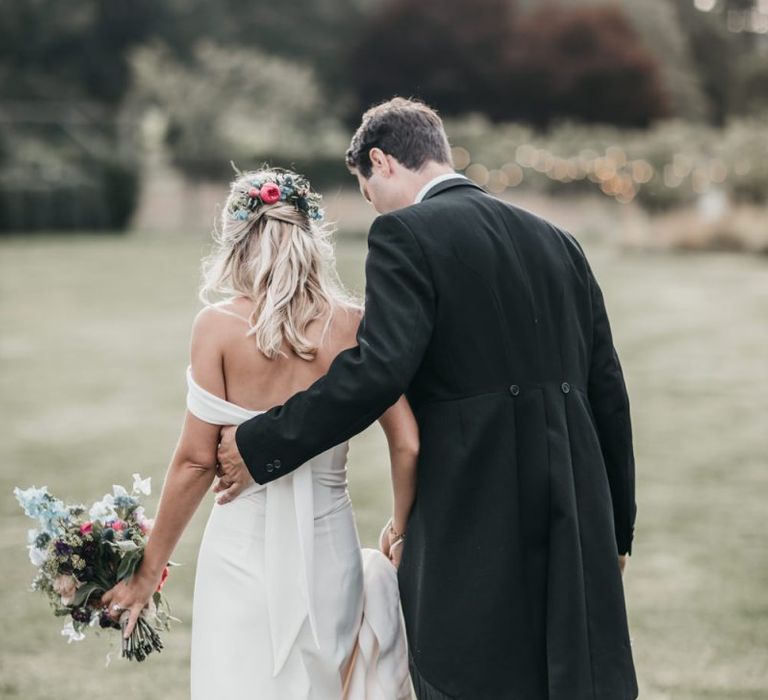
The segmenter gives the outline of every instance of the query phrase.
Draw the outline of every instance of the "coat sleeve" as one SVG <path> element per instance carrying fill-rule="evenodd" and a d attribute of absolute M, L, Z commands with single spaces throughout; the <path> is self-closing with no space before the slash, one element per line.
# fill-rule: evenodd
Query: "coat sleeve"
<path fill-rule="evenodd" d="M 395 213 L 378 216 L 369 232 L 366 262 L 365 312 L 357 331 L 357 345 L 338 353 L 325 375 L 305 390 L 294 395 L 285 402 L 240 424 L 235 433 L 236 443 L 247 468 L 257 483 L 263 484 L 289 473 L 314 456 L 354 436 L 372 423 L 405 392 L 421 362 L 432 333 L 435 314 L 435 294 L 430 271 L 420 246 L 410 229 Z"/>
<path fill-rule="evenodd" d="M 635 469 L 629 401 L 621 365 L 613 342 L 611 329 L 602 292 L 587 261 L 586 265 L 592 305 L 592 346 L 588 385 L 588 396 L 595 419 L 597 431 L 606 468 L 612 499 L 618 554 L 631 554 L 631 549 L 637 508 L 635 500 Z"/>

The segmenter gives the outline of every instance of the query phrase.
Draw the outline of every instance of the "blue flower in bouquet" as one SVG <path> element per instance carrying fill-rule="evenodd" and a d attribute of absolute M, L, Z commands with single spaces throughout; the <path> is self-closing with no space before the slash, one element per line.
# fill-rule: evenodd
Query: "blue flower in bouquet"
<path fill-rule="evenodd" d="M 27 516 L 38 520 L 42 531 L 50 535 L 57 535 L 64 531 L 63 524 L 69 520 L 70 514 L 68 509 L 61 500 L 55 498 L 49 494 L 46 486 L 39 488 L 31 487 L 24 490 L 14 487 L 14 494 Z"/>
<path fill-rule="evenodd" d="M 123 508 L 128 509 L 138 505 L 138 500 L 132 496 L 125 494 L 127 495 L 119 495 L 114 497 L 113 502 L 115 508 Z"/>
<path fill-rule="evenodd" d="M 41 488 L 31 487 L 24 490 L 18 488 L 14 488 L 14 495 L 28 517 L 36 519 L 48 511 L 51 502 L 54 498 L 48 493 L 46 485 Z"/>

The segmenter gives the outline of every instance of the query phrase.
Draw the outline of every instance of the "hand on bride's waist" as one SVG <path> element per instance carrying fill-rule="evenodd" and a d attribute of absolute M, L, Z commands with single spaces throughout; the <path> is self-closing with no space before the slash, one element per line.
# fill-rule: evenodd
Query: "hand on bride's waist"
<path fill-rule="evenodd" d="M 225 504 L 230 502 L 244 490 L 256 483 L 246 466 L 237 447 L 235 440 L 236 426 L 226 426 L 222 428 L 218 450 L 218 463 L 216 473 L 220 478 L 213 488 L 214 493 L 220 494 L 216 500 L 218 504 Z"/>

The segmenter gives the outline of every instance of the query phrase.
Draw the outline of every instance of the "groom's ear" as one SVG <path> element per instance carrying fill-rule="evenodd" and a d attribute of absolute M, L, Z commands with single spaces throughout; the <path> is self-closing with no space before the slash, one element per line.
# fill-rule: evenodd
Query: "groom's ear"
<path fill-rule="evenodd" d="M 390 175 L 392 171 L 392 165 L 388 156 L 378 147 L 372 147 L 369 152 L 369 156 L 373 170 L 386 177 Z"/>

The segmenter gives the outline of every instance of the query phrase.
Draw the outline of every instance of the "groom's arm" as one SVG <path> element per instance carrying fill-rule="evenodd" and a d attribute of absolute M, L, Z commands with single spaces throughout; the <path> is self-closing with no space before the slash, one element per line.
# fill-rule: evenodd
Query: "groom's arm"
<path fill-rule="evenodd" d="M 287 474 L 314 456 L 360 432 L 374 421 L 405 392 L 419 366 L 432 333 L 435 311 L 435 294 L 428 266 L 420 247 L 409 228 L 393 213 L 376 217 L 369 234 L 366 264 L 365 313 L 357 332 L 357 345 L 338 354 L 326 374 L 305 390 L 294 395 L 284 403 L 239 425 L 235 434 L 236 444 L 246 466 L 256 482 L 263 484 Z"/>
<path fill-rule="evenodd" d="M 618 554 L 631 554 L 636 514 L 635 489 L 635 469 L 629 401 L 621 365 L 613 343 L 612 334 L 602 292 L 587 261 L 588 282 L 591 294 L 593 329 L 591 361 L 588 386 L 588 395 L 595 419 L 597 431 L 605 463 L 612 498 Z"/>

